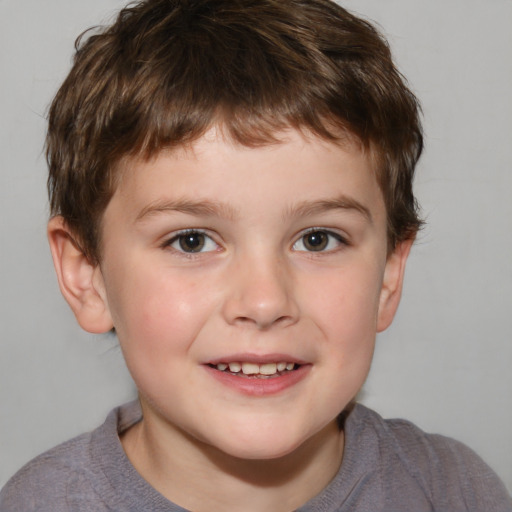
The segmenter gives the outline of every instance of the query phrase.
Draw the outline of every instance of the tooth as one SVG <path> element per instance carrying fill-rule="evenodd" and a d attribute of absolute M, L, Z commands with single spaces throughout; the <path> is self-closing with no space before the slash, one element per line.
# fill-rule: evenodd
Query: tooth
<path fill-rule="evenodd" d="M 221 371 L 223 371 L 227 369 L 228 367 L 228 365 L 224 363 L 220 363 L 216 365 L 216 368 Z"/>
<path fill-rule="evenodd" d="M 248 363 L 243 363 L 242 366 L 242 372 L 246 375 L 252 375 L 257 374 L 260 372 L 260 368 L 258 364 Z"/>
<path fill-rule="evenodd" d="M 259 368 L 259 373 L 263 375 L 273 375 L 276 373 L 277 369 L 277 364 L 275 363 L 270 363 L 266 364 L 262 364 Z"/>
<path fill-rule="evenodd" d="M 281 371 L 280 372 L 285 370 L 287 365 L 286 364 L 285 362 L 280 362 L 278 363 L 277 364 L 277 371 Z"/>
<path fill-rule="evenodd" d="M 231 362 L 233 363 L 229 363 L 229 368 L 230 372 L 236 373 L 240 372 L 240 371 L 242 368 L 241 364 L 236 362 Z"/>
<path fill-rule="evenodd" d="M 295 365 L 294 363 L 287 363 L 286 366 L 286 370 L 293 370 Z"/>

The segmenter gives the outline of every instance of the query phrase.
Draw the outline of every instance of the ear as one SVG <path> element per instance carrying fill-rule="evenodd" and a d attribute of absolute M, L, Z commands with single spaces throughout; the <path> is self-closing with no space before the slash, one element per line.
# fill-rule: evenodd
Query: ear
<path fill-rule="evenodd" d="M 399 243 L 387 258 L 379 301 L 379 307 L 377 321 L 377 332 L 383 331 L 388 328 L 392 321 L 398 308 L 401 296 L 405 270 L 406 262 L 412 245 L 414 240 L 410 239 Z"/>
<path fill-rule="evenodd" d="M 99 264 L 92 264 L 74 240 L 73 234 L 62 217 L 56 216 L 49 221 L 47 233 L 54 264 L 61 292 L 73 311 L 78 322 L 83 329 L 92 333 L 102 333 L 111 330 L 113 325 L 108 305 L 103 278 Z"/>

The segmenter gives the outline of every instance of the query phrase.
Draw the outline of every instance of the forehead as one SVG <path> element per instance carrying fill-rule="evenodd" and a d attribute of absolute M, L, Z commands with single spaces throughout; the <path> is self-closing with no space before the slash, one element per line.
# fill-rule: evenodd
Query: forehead
<path fill-rule="evenodd" d="M 120 163 L 119 178 L 112 202 L 123 202 L 125 207 L 138 217 L 143 217 L 150 211 L 156 211 L 167 202 L 181 201 L 182 205 L 191 202 L 204 204 L 203 213 L 207 213 L 210 204 L 214 202 L 222 206 L 224 213 L 235 217 L 237 213 L 250 207 L 254 210 L 270 209 L 283 211 L 291 208 L 304 212 L 298 206 L 313 201 L 331 201 L 341 198 L 369 217 L 381 215 L 378 207 L 383 206 L 383 198 L 377 182 L 373 155 L 355 141 L 331 142 L 293 130 L 282 133 L 278 142 L 254 147 L 243 146 L 225 137 L 219 129 L 211 129 L 192 144 L 170 150 L 164 149 L 150 159 L 126 158 Z"/>

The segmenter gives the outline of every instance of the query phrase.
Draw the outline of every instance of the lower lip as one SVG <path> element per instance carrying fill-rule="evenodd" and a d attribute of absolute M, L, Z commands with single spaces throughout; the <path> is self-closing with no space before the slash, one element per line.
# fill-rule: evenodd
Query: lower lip
<path fill-rule="evenodd" d="M 304 379 L 309 372 L 311 365 L 302 365 L 295 370 L 290 371 L 274 377 L 266 378 L 250 377 L 238 376 L 229 372 L 218 370 L 209 366 L 205 366 L 205 369 L 216 379 L 224 385 L 243 394 L 254 396 L 261 396 L 274 395 L 282 392 L 294 386 Z"/>

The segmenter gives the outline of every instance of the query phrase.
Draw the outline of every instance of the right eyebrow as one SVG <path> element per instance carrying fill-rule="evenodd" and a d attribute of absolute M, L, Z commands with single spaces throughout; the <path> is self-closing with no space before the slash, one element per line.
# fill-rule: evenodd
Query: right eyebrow
<path fill-rule="evenodd" d="M 196 201 L 188 199 L 182 199 L 170 200 L 164 199 L 155 201 L 144 207 L 136 216 L 135 222 L 141 221 L 149 217 L 164 213 L 172 213 L 177 212 L 197 216 L 213 216 L 226 218 L 231 220 L 235 218 L 237 213 L 234 208 L 224 203 L 218 202 L 213 202 L 208 200 L 200 201 Z"/>

